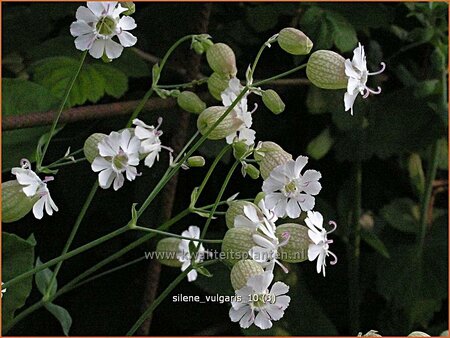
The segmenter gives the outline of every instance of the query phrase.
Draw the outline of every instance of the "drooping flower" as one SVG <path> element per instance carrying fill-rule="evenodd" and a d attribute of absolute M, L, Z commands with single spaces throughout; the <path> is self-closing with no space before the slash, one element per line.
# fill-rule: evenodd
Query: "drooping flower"
<path fill-rule="evenodd" d="M 371 94 L 381 94 L 381 89 L 379 86 L 376 91 L 370 88 L 366 85 L 369 75 L 378 75 L 384 71 L 386 66 L 384 62 L 381 63 L 381 70 L 372 73 L 368 72 L 364 47 L 359 43 L 357 48 L 353 51 L 353 60 L 347 59 L 345 62 L 345 73 L 348 77 L 347 91 L 344 96 L 345 111 L 350 110 L 353 116 L 353 105 L 356 98 L 360 93 L 365 99 Z"/>
<path fill-rule="evenodd" d="M 316 264 L 317 273 L 323 272 L 324 278 L 325 276 L 326 257 L 330 255 L 333 256 L 334 260 L 330 262 L 331 266 L 337 263 L 337 259 L 336 255 L 329 250 L 329 244 L 333 243 L 333 240 L 328 240 L 327 235 L 331 233 L 335 230 L 337 226 L 335 222 L 331 221 L 328 223 L 334 227 L 328 232 L 324 229 L 323 224 L 323 216 L 318 212 L 308 211 L 307 216 L 305 222 L 309 229 L 308 231 L 308 235 L 313 243 L 310 244 L 308 250 L 308 257 L 309 261 L 314 261 L 317 257 L 317 266 Z"/>
<path fill-rule="evenodd" d="M 289 160 L 285 163 L 280 165 L 273 169 L 269 176 L 263 183 L 262 189 L 266 194 L 265 199 L 265 203 L 268 208 L 273 210 L 275 214 L 279 217 L 289 216 L 291 218 L 297 218 L 300 214 L 302 210 L 305 211 L 312 210 L 316 201 L 313 196 L 318 194 L 322 188 L 319 182 L 321 175 L 317 170 L 306 170 L 302 175 L 301 172 L 309 160 L 307 156 L 299 156 L 295 161 Z"/>
<path fill-rule="evenodd" d="M 148 125 L 142 121 L 138 119 L 134 119 L 132 123 L 136 126 L 135 129 L 135 135 L 141 142 L 139 153 L 146 155 L 144 162 L 146 166 L 150 168 L 153 166 L 154 162 L 159 160 L 159 154 L 163 148 L 170 152 L 174 151 L 170 148 L 162 145 L 159 137 L 164 133 L 158 128 L 162 125 L 162 120 L 161 116 L 158 120 L 158 124 L 156 127 Z"/>
<path fill-rule="evenodd" d="M 182 239 L 179 245 L 179 250 L 177 254 L 178 260 L 182 263 L 181 270 L 184 271 L 190 266 L 191 266 L 193 261 L 196 263 L 202 262 L 207 254 L 202 244 L 195 241 L 195 246 L 198 243 L 197 252 L 195 253 L 190 252 L 189 245 L 190 241 L 186 239 Z M 196 226 L 189 226 L 188 230 L 182 231 L 182 236 L 195 239 L 200 239 L 200 229 Z M 187 275 L 188 281 L 191 282 L 196 280 L 198 275 L 197 271 L 193 268 Z"/>
<path fill-rule="evenodd" d="M 252 145 L 255 140 L 255 136 L 256 132 L 251 129 L 252 123 L 252 113 L 256 110 L 256 106 L 253 111 L 248 111 L 247 95 L 244 95 L 238 103 L 233 110 L 236 114 L 237 118 L 243 121 L 242 125 L 234 132 L 226 137 L 226 140 L 228 144 L 239 141 L 244 141 L 248 145 Z M 221 95 L 223 105 L 228 108 L 239 95 L 243 89 L 243 87 L 240 83 L 239 79 L 233 77 L 229 82 L 228 88 L 223 91 Z"/>
<path fill-rule="evenodd" d="M 253 323 L 258 327 L 262 329 L 268 329 L 272 327 L 272 321 L 276 321 L 280 319 L 284 316 L 284 311 L 289 305 L 290 301 L 290 297 L 285 294 L 289 291 L 289 286 L 282 282 L 278 282 L 274 283 L 270 290 L 268 289 L 273 279 L 273 274 L 267 271 L 262 274 L 250 277 L 247 282 L 247 285 L 236 291 L 236 296 L 241 298 L 241 301 L 237 301 L 231 302 L 232 306 L 229 312 L 230 319 L 234 322 L 238 322 L 242 328 L 249 328 Z"/>
<path fill-rule="evenodd" d="M 105 53 L 108 59 L 118 58 L 121 54 L 124 47 L 128 47 L 132 46 L 136 43 L 137 38 L 127 31 L 133 29 L 137 26 L 133 18 L 126 16 L 119 17 L 122 13 L 127 11 L 127 8 L 123 7 L 117 2 L 93 2 L 87 2 L 87 7 L 80 6 L 76 13 L 76 21 L 71 24 L 70 29 L 72 36 L 76 37 L 75 42 L 76 48 L 83 51 L 88 50 L 90 55 L 95 58 L 101 58 Z M 116 35 L 120 44 L 112 40 Z"/>
<path fill-rule="evenodd" d="M 44 209 L 49 216 L 53 215 L 53 211 L 58 211 L 58 208 L 52 199 L 49 190 L 47 186 L 47 182 L 52 181 L 54 178 L 50 176 L 45 177 L 42 181 L 37 174 L 31 169 L 31 163 L 25 159 L 20 162 L 22 162 L 22 167 L 18 167 L 12 168 L 11 173 L 16 176 L 16 178 L 20 185 L 24 185 L 23 191 L 26 196 L 31 197 L 39 196 L 39 198 L 33 206 L 33 215 L 38 219 L 42 219 L 44 213 Z"/>
<path fill-rule="evenodd" d="M 132 136 L 129 130 L 126 129 L 120 132 L 112 132 L 98 143 L 99 155 L 101 156 L 96 157 L 92 163 L 91 167 L 94 172 L 99 172 L 99 185 L 104 189 L 109 188 L 114 181 L 113 187 L 116 191 L 124 185 L 124 172 L 129 181 L 134 180 L 138 174 L 136 167 L 139 163 L 139 149 L 141 145 L 140 141 L 136 136 Z"/>

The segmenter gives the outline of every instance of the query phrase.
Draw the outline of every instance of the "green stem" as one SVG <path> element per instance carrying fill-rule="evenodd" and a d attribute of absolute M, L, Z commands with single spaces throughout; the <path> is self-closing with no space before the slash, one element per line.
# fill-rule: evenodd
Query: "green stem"
<path fill-rule="evenodd" d="M 150 88 L 145 94 L 141 101 L 139 103 L 137 107 L 136 107 L 129 120 L 127 123 L 126 128 L 130 128 L 132 126 L 133 122 L 134 119 L 138 117 L 139 114 L 142 110 L 150 97 L 152 96 L 153 92 L 153 88 Z"/>
<path fill-rule="evenodd" d="M 252 65 L 250 75 L 251 79 L 253 79 L 253 77 L 256 67 L 263 52 L 267 46 L 266 43 L 264 43 L 259 50 Z"/>
<path fill-rule="evenodd" d="M 139 328 L 142 324 L 153 312 L 159 305 L 170 293 L 187 275 L 192 269 L 192 265 L 184 271 L 173 281 L 171 283 L 152 303 L 146 310 L 139 318 L 127 333 L 126 336 L 132 336 Z"/>
<path fill-rule="evenodd" d="M 207 82 L 208 78 L 201 78 L 203 79 L 194 80 L 190 82 L 178 84 L 168 85 L 158 85 L 158 88 L 165 89 L 177 89 L 190 88 L 194 86 L 203 84 Z"/>
<path fill-rule="evenodd" d="M 46 166 L 45 168 L 52 169 L 61 167 L 75 164 L 81 162 L 88 160 L 84 157 L 82 158 L 81 158 L 73 160 L 68 160 L 67 162 L 54 164 Z"/>
<path fill-rule="evenodd" d="M 217 196 L 214 204 L 211 210 L 208 218 L 202 231 L 201 236 L 200 238 L 204 238 L 207 232 L 209 226 L 212 220 L 212 218 L 222 197 L 229 182 L 235 170 L 238 166 L 240 164 L 240 160 L 236 160 L 230 169 L 222 185 L 218 195 Z"/>
<path fill-rule="evenodd" d="M 360 257 L 361 225 L 360 224 L 362 195 L 362 165 L 360 161 L 355 162 L 354 193 L 354 200 L 352 226 L 350 234 L 350 240 L 348 248 L 349 262 L 349 300 L 350 322 L 350 332 L 357 332 L 360 328 L 360 286 L 359 279 Z"/>
<path fill-rule="evenodd" d="M 178 162 L 178 161 L 183 155 L 188 147 L 193 143 L 200 133 L 198 130 L 196 132 L 190 139 L 179 153 L 175 159 L 174 158 L 174 163 Z"/>
<path fill-rule="evenodd" d="M 86 213 L 97 191 L 98 187 L 98 182 L 96 182 L 92 188 L 78 216 L 67 241 L 62 251 L 61 256 L 65 255 L 68 251 L 78 231 L 80 225 L 83 220 Z M 49 298 L 52 288 L 56 281 L 56 278 L 64 261 L 60 261 L 56 266 L 49 283 L 44 298 Z"/>
<path fill-rule="evenodd" d="M 79 65 L 76 72 L 69 83 L 58 111 L 56 118 L 54 119 L 51 127 L 49 136 L 44 146 L 43 150 L 42 155 L 37 164 L 38 171 L 41 169 L 44 158 L 48 149 L 49 145 L 57 126 L 58 122 L 66 104 L 71 91 L 84 63 L 88 51 L 84 51 L 82 55 Z"/>
<path fill-rule="evenodd" d="M 50 168 L 57 164 L 58 164 L 67 159 L 71 156 L 74 156 L 82 152 L 83 152 L 83 148 L 82 148 L 70 153 L 66 156 L 65 156 L 46 166 L 42 167 L 43 168 Z"/>
<path fill-rule="evenodd" d="M 290 70 L 277 75 L 263 80 L 257 82 L 252 85 L 252 86 L 256 87 L 277 79 L 282 78 L 298 71 L 306 67 L 307 64 L 303 64 L 303 65 L 298 66 Z"/>
<path fill-rule="evenodd" d="M 186 237 L 171 233 L 151 228 L 142 227 L 138 226 L 133 226 L 132 229 L 147 232 L 158 234 L 170 237 L 182 239 L 196 242 L 211 243 L 222 243 L 222 240 L 215 240 L 201 239 L 197 239 L 189 237 Z"/>
<path fill-rule="evenodd" d="M 125 232 L 131 228 L 127 225 L 116 230 L 89 243 L 78 248 L 68 252 L 65 254 L 55 258 L 20 275 L 16 277 L 5 283 L 4 282 L 3 288 L 7 288 L 35 274 L 60 262 L 75 256 L 93 248 Z"/>

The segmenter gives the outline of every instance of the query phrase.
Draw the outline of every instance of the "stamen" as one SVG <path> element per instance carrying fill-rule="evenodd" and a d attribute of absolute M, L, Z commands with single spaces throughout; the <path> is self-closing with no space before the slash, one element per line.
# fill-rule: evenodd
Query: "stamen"
<path fill-rule="evenodd" d="M 156 128 L 157 129 L 162 125 L 163 119 L 164 118 L 160 117 L 157 119 L 158 124 Z"/>
<path fill-rule="evenodd" d="M 254 109 L 248 113 L 252 114 L 257 110 L 258 106 L 258 105 L 256 102 L 254 105 Z"/>
<path fill-rule="evenodd" d="M 289 241 L 290 237 L 291 237 L 289 232 L 285 231 L 286 232 L 283 232 L 281 236 L 283 239 L 284 240 L 280 243 L 279 243 L 278 247 L 281 247 L 287 245 Z"/>
<path fill-rule="evenodd" d="M 329 251 L 326 253 L 328 253 L 335 259 L 329 263 L 332 265 L 335 265 L 337 263 L 338 259 L 337 257 L 333 252 Z"/>
<path fill-rule="evenodd" d="M 330 225 L 334 227 L 329 231 L 326 233 L 329 234 L 335 231 L 337 227 L 337 225 L 335 221 L 330 220 L 329 222 L 329 226 Z"/>
<path fill-rule="evenodd" d="M 366 87 L 368 91 L 372 94 L 373 94 L 377 95 L 381 93 L 382 89 L 381 91 L 381 87 L 378 86 L 377 89 L 378 90 L 376 90 Z"/>
<path fill-rule="evenodd" d="M 45 176 L 44 180 L 41 182 L 46 183 L 47 183 L 54 180 L 54 177 L 52 176 Z"/>
<path fill-rule="evenodd" d="M 283 272 L 287 274 L 289 271 L 280 261 L 276 260 L 275 259 L 275 263 L 276 263 L 282 268 Z"/>
<path fill-rule="evenodd" d="M 380 63 L 380 64 L 382 68 L 378 71 L 374 72 L 371 73 L 370 71 L 368 74 L 369 75 L 376 75 L 380 74 L 385 70 L 386 66 L 387 65 L 383 62 Z"/>
<path fill-rule="evenodd" d="M 31 169 L 31 163 L 28 159 L 24 158 L 20 160 L 20 164 L 23 170 L 24 169 Z"/>

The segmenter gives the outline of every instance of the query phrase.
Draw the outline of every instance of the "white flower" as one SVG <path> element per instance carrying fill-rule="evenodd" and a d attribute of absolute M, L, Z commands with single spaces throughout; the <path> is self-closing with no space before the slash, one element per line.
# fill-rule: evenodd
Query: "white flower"
<path fill-rule="evenodd" d="M 6 288 L 4 289 L 2 288 L 1 293 L 1 298 L 2 298 L 4 293 L 6 293 L 7 289 Z M 4 283 L 2 281 L 2 286 L 3 286 Z"/>
<path fill-rule="evenodd" d="M 55 178 L 49 176 L 42 180 L 39 177 L 35 172 L 30 169 L 32 164 L 27 160 L 22 160 L 22 168 L 16 167 L 11 170 L 12 174 L 15 175 L 19 184 L 24 186 L 23 191 L 27 197 L 32 197 L 39 196 L 39 198 L 33 206 L 33 215 L 38 219 L 42 219 L 44 212 L 44 207 L 47 214 L 51 216 L 53 214 L 53 210 L 58 212 L 58 208 L 52 199 L 48 188 L 47 187 L 47 182 L 51 181 Z"/>
<path fill-rule="evenodd" d="M 345 111 L 350 110 L 353 116 L 353 105 L 356 98 L 359 93 L 366 99 L 371 94 L 381 94 L 381 89 L 379 86 L 376 91 L 366 86 L 369 75 L 376 75 L 382 73 L 385 68 L 385 63 L 381 62 L 382 69 L 376 72 L 369 73 L 367 69 L 366 58 L 363 46 L 359 43 L 357 48 L 353 51 L 354 55 L 352 60 L 348 59 L 345 62 L 345 73 L 349 78 L 348 80 L 347 91 L 344 96 Z"/>
<path fill-rule="evenodd" d="M 245 205 L 243 209 L 244 215 L 237 215 L 234 220 L 234 227 L 239 228 L 248 228 L 251 230 L 257 230 L 262 223 L 263 223 L 263 219 L 261 214 L 258 215 L 258 210 L 252 205 Z"/>
<path fill-rule="evenodd" d="M 244 122 L 242 124 L 237 131 L 227 136 L 226 140 L 228 144 L 239 141 L 245 141 L 246 145 L 251 145 L 254 143 L 255 137 L 256 132 L 251 129 L 252 123 L 252 114 L 257 108 L 250 112 L 248 111 L 247 94 L 241 98 L 239 103 L 235 106 L 233 110 L 238 118 Z M 243 87 L 240 83 L 239 79 L 235 77 L 229 81 L 229 87 L 223 91 L 221 95 L 223 105 L 226 107 L 229 107 L 242 91 Z"/>
<path fill-rule="evenodd" d="M 178 260 L 182 263 L 181 271 L 185 271 L 192 264 L 193 256 L 195 255 L 194 263 L 198 263 L 202 262 L 207 254 L 202 244 L 200 242 L 196 254 L 190 252 L 189 246 L 190 240 L 182 239 L 179 245 L 177 256 Z M 196 239 L 200 239 L 200 229 L 196 226 L 189 226 L 188 230 L 185 230 L 181 236 Z M 192 269 L 187 276 L 189 282 L 196 281 L 198 274 L 196 270 Z M 196 246 L 198 242 L 194 242 Z"/>
<path fill-rule="evenodd" d="M 87 2 L 87 8 L 83 6 L 79 7 L 76 13 L 76 21 L 71 24 L 70 29 L 72 36 L 76 37 L 75 42 L 76 48 L 83 51 L 88 50 L 90 55 L 95 58 L 100 58 L 105 54 L 110 59 L 118 58 L 121 54 L 124 47 L 128 47 L 132 46 L 136 43 L 137 38 L 127 31 L 136 28 L 136 24 L 133 18 L 126 16 L 120 17 L 120 14 L 128 10 L 116 2 Z M 116 36 L 119 40 L 120 44 L 111 39 Z"/>
<path fill-rule="evenodd" d="M 271 172 L 269 177 L 263 183 L 262 189 L 266 194 L 265 199 L 265 203 L 269 209 L 273 209 L 274 213 L 279 217 L 289 216 L 291 218 L 297 218 L 300 214 L 302 210 L 307 211 L 313 209 L 315 202 L 313 195 L 317 195 L 321 189 L 321 185 L 318 181 L 321 177 L 320 171 L 312 170 L 306 170 L 303 175 L 301 172 L 309 160 L 307 156 L 299 156 L 295 161 L 290 160 L 285 163 L 278 166 Z"/>
<path fill-rule="evenodd" d="M 145 161 L 145 165 L 150 168 L 154 165 L 155 160 L 159 161 L 159 154 L 163 148 L 170 152 L 174 151 L 170 148 L 162 145 L 159 137 L 164 133 L 157 129 L 162 125 L 162 120 L 161 116 L 158 120 L 158 124 L 156 128 L 154 126 L 150 126 L 146 124 L 142 121 L 138 119 L 133 119 L 133 124 L 136 125 L 135 130 L 135 134 L 137 138 L 141 141 L 141 145 L 139 151 L 142 154 L 146 155 Z"/>
<path fill-rule="evenodd" d="M 337 263 L 337 259 L 336 255 L 329 250 L 329 244 L 333 243 L 333 240 L 328 240 L 327 235 L 334 231 L 337 226 L 335 222 L 331 221 L 328 223 L 333 226 L 333 229 L 327 232 L 323 227 L 323 216 L 318 212 L 308 211 L 307 216 L 305 222 L 309 229 L 308 234 L 312 242 L 309 246 L 308 251 L 308 257 L 309 261 L 314 261 L 317 257 L 317 266 L 316 264 L 317 273 L 323 272 L 323 276 L 325 276 L 326 257 L 330 255 L 335 259 L 329 264 L 333 265 Z"/>
<path fill-rule="evenodd" d="M 123 173 L 125 172 L 127 179 L 130 181 L 134 180 L 138 174 L 136 167 L 139 163 L 139 154 L 140 142 L 138 138 L 134 136 L 131 136 L 130 130 L 126 129 L 121 132 L 111 132 L 109 136 L 105 137 L 98 145 L 99 152 L 99 156 L 95 158 L 91 166 L 94 172 L 99 172 L 99 183 L 101 188 L 108 189 L 114 181 L 113 187 L 116 191 L 124 185 L 124 177 Z"/>
<path fill-rule="evenodd" d="M 285 294 L 289 291 L 289 287 L 284 282 L 275 282 L 269 292 L 269 286 L 273 279 L 273 274 L 268 271 L 262 274 L 250 277 L 247 282 L 247 285 L 236 291 L 236 296 L 241 298 L 241 301 L 231 302 L 232 306 L 229 312 L 230 319 L 234 322 L 238 322 L 242 328 L 249 328 L 253 323 L 258 327 L 262 329 L 268 329 L 272 327 L 272 320 L 276 321 L 280 319 L 284 316 L 284 311 L 289 305 L 290 301 L 290 297 Z"/>

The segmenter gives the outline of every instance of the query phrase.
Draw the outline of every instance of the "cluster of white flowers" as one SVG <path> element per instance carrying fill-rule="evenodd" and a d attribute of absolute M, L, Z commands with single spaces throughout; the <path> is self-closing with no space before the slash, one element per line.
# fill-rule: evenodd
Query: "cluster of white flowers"
<path fill-rule="evenodd" d="M 124 47 L 131 47 L 137 42 L 137 38 L 127 31 L 132 30 L 137 26 L 134 19 L 126 15 L 120 16 L 129 9 L 123 7 L 117 2 L 87 2 L 87 7 L 80 6 L 76 13 L 76 21 L 71 24 L 70 29 L 72 36 L 76 37 L 75 42 L 76 48 L 83 51 L 88 50 L 90 55 L 95 58 L 102 58 L 105 54 L 107 58 L 112 59 L 118 58 L 121 54 Z M 113 41 L 116 35 L 120 43 Z"/>
<path fill-rule="evenodd" d="M 31 168 L 31 164 L 28 160 L 24 159 L 21 162 L 21 167 L 12 168 L 11 173 L 16 176 L 18 183 L 23 186 L 22 190 L 25 195 L 32 198 L 39 197 L 33 206 L 33 215 L 38 219 L 42 219 L 45 210 L 48 215 L 53 215 L 53 211 L 58 211 L 58 208 L 51 197 L 46 183 L 55 179 L 51 176 L 46 176 L 43 181 Z"/>
<path fill-rule="evenodd" d="M 381 89 L 379 86 L 376 91 L 366 86 L 368 76 L 381 74 L 385 69 L 385 63 L 381 63 L 381 70 L 372 73 L 368 72 L 366 58 L 363 46 L 359 43 L 357 48 L 353 51 L 353 60 L 347 59 L 345 62 L 345 73 L 348 77 L 347 91 L 344 96 L 345 111 L 350 110 L 353 116 L 353 105 L 356 98 L 360 93 L 365 99 L 371 94 L 381 94 Z"/>
<path fill-rule="evenodd" d="M 136 126 L 133 130 L 126 129 L 120 132 L 112 132 L 98 143 L 99 156 L 94 159 L 91 166 L 94 172 L 99 172 L 99 186 L 107 190 L 113 183 L 113 187 L 116 191 L 124 185 L 124 173 L 129 181 L 134 180 L 139 174 L 136 168 L 139 164 L 141 156 L 145 157 L 144 164 L 151 169 L 155 161 L 159 159 L 159 154 L 163 148 L 171 153 L 172 149 L 161 144 L 160 137 L 164 133 L 158 129 L 162 123 L 162 118 L 159 118 L 157 127 L 147 125 L 142 121 L 138 119 L 133 120 L 133 124 Z"/>

